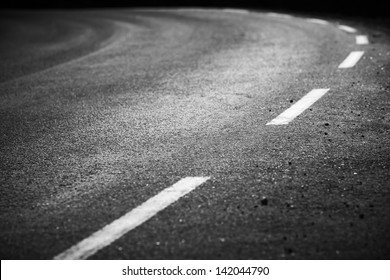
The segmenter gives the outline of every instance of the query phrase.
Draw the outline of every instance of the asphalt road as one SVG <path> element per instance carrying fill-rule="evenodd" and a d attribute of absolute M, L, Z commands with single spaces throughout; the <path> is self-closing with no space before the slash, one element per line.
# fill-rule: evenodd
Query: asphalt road
<path fill-rule="evenodd" d="M 93 242 L 99 248 L 84 258 L 97 259 L 390 259 L 390 142 L 390 36 L 382 25 L 374 26 L 358 20 L 329 19 L 325 22 L 265 13 L 228 11 L 97 10 L 93 11 L 67 11 L 2 12 L 0 18 L 0 186 L 0 259 L 44 259 L 61 258 L 63 252 L 81 249 L 76 246 L 97 232 L 103 234 Z M 154 213 L 149 209 L 160 206 L 160 193 L 186 177 L 202 177 L 204 181 Z M 284 125 L 271 125 L 272 121 L 314 89 L 329 89 L 325 94 Z M 132 228 L 123 227 L 115 238 L 101 246 L 102 239 L 112 234 L 101 230 L 141 206 L 146 206 L 132 217 L 151 216 Z M 338 68 L 352 51 L 365 52 L 353 67 Z M 368 44 L 357 44 L 356 35 L 367 35 Z M 341 29 L 339 25 L 346 25 L 356 30 Z"/>

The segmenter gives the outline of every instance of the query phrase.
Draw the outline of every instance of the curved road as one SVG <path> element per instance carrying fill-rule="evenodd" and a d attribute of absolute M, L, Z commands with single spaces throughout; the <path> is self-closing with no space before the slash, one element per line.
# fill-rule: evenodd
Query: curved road
<path fill-rule="evenodd" d="M 388 259 L 390 255 L 388 232 L 390 225 L 390 148 L 389 144 L 390 114 L 390 43 L 388 33 L 360 22 L 328 21 L 276 14 L 228 10 L 123 10 L 56 12 L 1 12 L 0 69 L 0 173 L 0 254 L 2 259 L 49 259 L 53 258 L 136 259 Z"/>

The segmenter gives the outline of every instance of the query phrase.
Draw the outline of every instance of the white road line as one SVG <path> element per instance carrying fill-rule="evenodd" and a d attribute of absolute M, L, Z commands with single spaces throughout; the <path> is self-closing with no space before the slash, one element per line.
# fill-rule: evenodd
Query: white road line
<path fill-rule="evenodd" d="M 222 11 L 230 13 L 246 14 L 249 14 L 249 11 L 244 9 L 233 9 L 225 8 L 227 9 L 222 9 Z"/>
<path fill-rule="evenodd" d="M 327 23 L 329 22 L 321 19 L 312 18 L 307 19 L 308 23 L 309 22 L 315 23 L 323 25 L 329 24 Z"/>
<path fill-rule="evenodd" d="M 218 10 L 216 9 L 196 8 L 176 8 L 178 9 L 174 9 L 174 10 L 182 12 L 218 12 Z"/>
<path fill-rule="evenodd" d="M 271 121 L 266 124 L 267 125 L 285 125 L 292 121 L 294 119 L 308 108 L 329 91 L 329 89 L 314 89 L 308 93 L 296 103 L 293 105 L 288 109 Z"/>
<path fill-rule="evenodd" d="M 356 44 L 361 45 L 365 45 L 369 44 L 369 41 L 367 36 L 365 35 L 357 35 L 356 38 Z"/>
<path fill-rule="evenodd" d="M 96 253 L 96 252 L 110 244 L 128 232 L 137 227 L 180 198 L 193 190 L 200 185 L 207 181 L 211 177 L 187 177 L 182 179 L 173 185 L 165 189 L 161 192 L 115 221 L 107 225 L 87 238 L 55 257 L 54 259 L 60 260 L 67 259 L 85 259 Z"/>
<path fill-rule="evenodd" d="M 339 29 L 349 33 L 355 33 L 358 31 L 354 28 L 349 26 L 343 25 L 339 25 L 338 27 Z"/>
<path fill-rule="evenodd" d="M 266 14 L 269 16 L 281 18 L 289 19 L 293 17 L 293 16 L 287 14 L 275 13 L 271 12 Z"/>
<path fill-rule="evenodd" d="M 359 60 L 360 60 L 364 53 L 364 51 L 354 51 L 350 53 L 346 58 L 339 66 L 338 68 L 349 68 L 354 67 Z"/>

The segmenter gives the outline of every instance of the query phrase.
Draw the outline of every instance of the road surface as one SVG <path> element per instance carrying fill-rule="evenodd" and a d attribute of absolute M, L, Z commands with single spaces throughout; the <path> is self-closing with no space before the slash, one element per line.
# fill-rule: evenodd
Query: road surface
<path fill-rule="evenodd" d="M 390 48 L 389 33 L 381 26 L 373 26 L 360 21 L 337 19 L 321 19 L 242 10 L 133 10 L 2 12 L 0 50 L 0 156 L 0 259 L 345 259 L 390 259 L 390 142 Z"/>

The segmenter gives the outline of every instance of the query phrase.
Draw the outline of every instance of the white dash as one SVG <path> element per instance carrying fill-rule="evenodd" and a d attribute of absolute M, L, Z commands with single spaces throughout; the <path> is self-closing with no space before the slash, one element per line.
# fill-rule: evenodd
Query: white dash
<path fill-rule="evenodd" d="M 323 25 L 329 24 L 327 23 L 329 22 L 321 19 L 312 18 L 307 19 L 308 23 L 309 22 L 315 23 Z"/>
<path fill-rule="evenodd" d="M 365 45 L 369 44 L 369 41 L 367 36 L 365 35 L 357 35 L 356 38 L 356 44 L 361 45 Z"/>
<path fill-rule="evenodd" d="M 354 67 L 359 60 L 360 60 L 364 53 L 364 51 L 354 51 L 350 53 L 346 58 L 339 66 L 338 68 L 349 68 Z"/>
<path fill-rule="evenodd" d="M 177 10 L 175 11 L 186 12 L 210 12 L 208 11 L 213 12 L 216 10 L 209 9 L 195 8 L 179 8 L 174 10 Z"/>
<path fill-rule="evenodd" d="M 329 89 L 314 89 L 308 93 L 288 109 L 271 121 L 266 124 L 268 125 L 285 125 L 289 123 L 303 112 L 329 91 Z"/>
<path fill-rule="evenodd" d="M 292 18 L 292 16 L 287 14 L 275 13 L 271 12 L 266 14 L 269 15 L 267 16 L 282 18 L 288 19 Z"/>
<path fill-rule="evenodd" d="M 200 185 L 207 181 L 211 177 L 187 177 L 182 179 L 173 185 L 165 189 L 158 194 L 118 219 L 107 225 L 87 238 L 55 257 L 54 259 L 60 260 L 67 259 L 85 259 L 91 256 L 101 249 L 107 246 L 128 232 L 137 227 L 180 198 L 193 190 Z"/>
<path fill-rule="evenodd" d="M 338 27 L 339 29 L 349 33 L 355 33 L 358 31 L 354 28 L 349 26 L 343 25 L 339 25 Z"/>
<path fill-rule="evenodd" d="M 233 9 L 225 8 L 227 9 L 222 9 L 222 11 L 229 13 L 245 14 L 249 14 L 249 11 L 244 9 Z"/>

